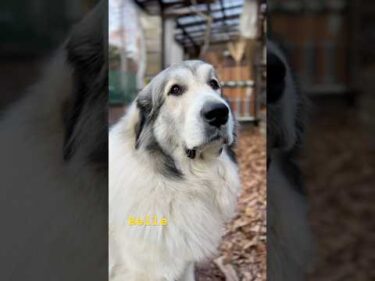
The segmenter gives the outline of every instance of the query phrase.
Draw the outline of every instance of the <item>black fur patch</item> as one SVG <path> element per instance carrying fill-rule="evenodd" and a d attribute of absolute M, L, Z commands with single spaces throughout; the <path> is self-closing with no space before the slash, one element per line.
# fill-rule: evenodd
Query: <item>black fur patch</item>
<path fill-rule="evenodd" d="M 282 96 L 284 92 L 285 86 L 285 80 L 286 70 L 285 65 L 278 56 L 270 52 L 267 52 L 267 103 L 276 103 Z"/>
<path fill-rule="evenodd" d="M 75 89 L 73 94 L 72 101 L 64 108 L 63 113 L 63 117 L 65 128 L 64 142 L 63 153 L 64 160 L 68 160 L 72 157 L 75 147 L 75 142 L 73 136 L 80 114 L 81 115 L 85 102 L 87 98 L 87 88 L 85 84 L 82 80 L 80 75 L 75 71 L 73 76 L 74 84 L 73 88 Z"/>
<path fill-rule="evenodd" d="M 72 158 L 77 149 L 81 148 L 84 143 L 88 162 L 97 164 L 105 168 L 108 164 L 108 137 L 107 110 L 108 68 L 106 56 L 107 52 L 106 38 L 107 38 L 106 30 L 107 16 L 106 9 L 97 9 L 98 14 L 93 14 L 93 18 L 87 17 L 73 29 L 71 36 L 65 45 L 65 49 L 67 56 L 67 62 L 73 67 L 73 92 L 63 109 L 63 120 L 65 128 L 63 151 L 63 158 L 67 161 Z M 92 124 L 84 129 L 91 130 L 90 134 L 86 132 L 77 132 L 77 126 L 79 123 L 83 127 L 88 124 Z M 95 139 L 95 141 L 88 141 L 90 137 Z"/>
<path fill-rule="evenodd" d="M 142 132 L 146 122 L 147 114 L 146 110 L 144 109 L 137 103 L 137 106 L 139 110 L 140 117 L 140 121 L 136 124 L 135 129 L 135 137 L 136 135 L 135 142 L 135 147 L 137 150 L 140 146 L 140 136 Z"/>
<path fill-rule="evenodd" d="M 94 164 L 96 168 L 99 168 L 107 174 L 108 168 L 108 109 L 107 111 L 108 98 L 104 89 L 108 89 L 108 85 L 107 74 L 105 74 L 105 78 L 100 80 L 101 86 L 97 87 L 97 89 L 103 89 L 102 95 L 98 98 L 94 100 L 90 100 L 88 106 L 93 108 L 96 112 L 95 118 L 97 119 L 95 128 L 91 128 L 96 131 L 96 138 L 95 145 L 91 148 L 87 157 L 88 161 Z M 91 106 L 92 103 L 96 103 L 96 106 L 93 105 Z"/>
<path fill-rule="evenodd" d="M 185 64 L 185 68 L 186 67 L 194 74 L 196 74 L 198 69 L 201 65 L 206 64 L 202 61 L 197 60 L 193 61 L 189 64 Z"/>
<path fill-rule="evenodd" d="M 175 162 L 172 156 L 171 156 L 164 151 L 159 144 L 156 139 L 154 139 L 146 146 L 146 150 L 155 157 L 153 157 L 155 161 L 160 161 L 160 163 L 156 163 L 159 170 L 161 174 L 168 178 L 181 179 L 183 178 L 183 173 L 176 167 Z"/>
<path fill-rule="evenodd" d="M 135 130 L 135 134 L 136 138 L 135 143 L 135 147 L 137 150 L 140 146 L 140 138 L 146 126 L 152 127 L 153 124 L 157 118 L 159 114 L 160 109 L 164 101 L 160 100 L 159 100 L 157 104 L 153 106 L 151 98 L 151 93 L 147 95 L 145 95 L 139 96 L 136 101 L 136 105 L 139 111 L 140 116 L 140 120 L 137 125 L 136 123 Z"/>
<path fill-rule="evenodd" d="M 234 150 L 234 145 L 229 145 L 231 146 L 225 146 L 226 153 L 227 153 L 232 162 L 235 162 L 233 163 L 237 164 L 237 158 L 236 154 Z"/>
<path fill-rule="evenodd" d="M 195 159 L 196 155 L 196 150 L 194 149 L 186 149 L 185 154 L 186 152 L 187 157 L 191 159 Z"/>

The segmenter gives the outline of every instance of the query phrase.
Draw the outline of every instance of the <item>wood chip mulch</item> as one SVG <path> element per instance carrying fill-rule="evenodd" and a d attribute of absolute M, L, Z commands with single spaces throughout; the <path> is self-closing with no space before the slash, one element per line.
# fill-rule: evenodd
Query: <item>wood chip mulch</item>
<path fill-rule="evenodd" d="M 375 209 L 374 199 L 375 195 L 375 150 L 370 147 L 374 145 L 369 137 L 369 128 L 365 127 L 356 108 L 335 105 L 317 113 L 311 118 L 314 122 L 309 126 L 304 153 L 301 163 L 310 203 L 310 220 L 316 246 L 315 263 L 309 277 L 308 281 L 339 281 L 343 280 L 358 281 L 366 281 L 375 280 L 374 221 Z"/>
<path fill-rule="evenodd" d="M 256 127 L 243 127 L 240 132 L 236 150 L 242 183 L 242 192 L 238 202 L 238 213 L 232 222 L 228 224 L 220 247 L 218 256 L 197 268 L 197 281 L 240 281 L 262 281 L 266 280 L 266 138 Z"/>

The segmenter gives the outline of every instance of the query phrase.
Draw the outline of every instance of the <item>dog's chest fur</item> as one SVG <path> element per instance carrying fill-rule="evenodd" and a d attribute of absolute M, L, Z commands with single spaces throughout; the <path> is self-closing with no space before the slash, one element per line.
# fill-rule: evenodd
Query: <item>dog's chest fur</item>
<path fill-rule="evenodd" d="M 122 259 L 123 266 L 135 268 L 143 264 L 149 265 L 153 276 L 158 276 L 158 271 L 169 272 L 165 267 L 171 268 L 175 273 L 170 273 L 171 277 L 179 275 L 186 262 L 193 261 L 200 261 L 214 254 L 223 233 L 224 225 L 234 214 L 235 205 L 240 185 L 236 166 L 229 158 L 225 151 L 215 161 L 209 162 L 197 161 L 188 159 L 180 165 L 184 176 L 180 179 L 170 179 L 157 172 L 152 164 L 147 152 L 134 150 L 131 142 L 127 141 L 123 134 L 115 128 L 110 135 L 109 201 L 110 209 L 110 239 L 115 245 L 110 246 L 110 255 L 114 256 L 118 255 L 116 263 Z M 128 220 L 129 216 L 144 218 L 146 215 L 167 218 L 168 226 L 139 226 L 129 225 Z"/>

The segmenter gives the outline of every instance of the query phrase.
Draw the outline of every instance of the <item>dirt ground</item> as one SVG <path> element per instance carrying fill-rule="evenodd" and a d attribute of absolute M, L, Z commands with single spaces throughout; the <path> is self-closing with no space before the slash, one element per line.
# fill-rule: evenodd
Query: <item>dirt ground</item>
<path fill-rule="evenodd" d="M 238 203 L 238 213 L 234 220 L 227 226 L 226 233 L 221 244 L 218 256 L 213 260 L 205 264 L 198 268 L 197 277 L 198 281 L 220 281 L 227 280 L 234 281 L 238 280 L 245 281 L 262 281 L 266 280 L 266 143 L 265 136 L 261 134 L 258 128 L 252 127 L 243 127 L 240 131 L 236 150 L 239 164 L 243 190 Z"/>
<path fill-rule="evenodd" d="M 374 197 L 375 199 L 375 151 L 369 137 L 369 128 L 364 127 L 357 108 L 342 104 L 336 104 L 328 105 L 316 104 L 313 109 L 315 112 L 312 117 L 307 132 L 304 155 L 301 162 L 310 203 L 310 218 L 316 246 L 316 262 L 309 279 L 311 281 L 334 281 L 339 280 L 362 281 L 375 280 L 375 253 L 374 249 L 375 241 L 375 224 L 374 220 L 375 210 Z"/>

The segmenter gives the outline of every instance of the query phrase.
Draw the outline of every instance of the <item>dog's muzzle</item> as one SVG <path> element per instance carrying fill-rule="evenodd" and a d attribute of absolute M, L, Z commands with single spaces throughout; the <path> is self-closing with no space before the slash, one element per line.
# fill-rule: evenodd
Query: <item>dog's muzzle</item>
<path fill-rule="evenodd" d="M 225 103 L 219 102 L 209 102 L 204 105 L 201 111 L 201 114 L 206 128 L 206 132 L 207 144 L 222 139 L 225 144 L 228 140 L 227 131 L 227 126 L 230 112 L 228 107 Z"/>
<path fill-rule="evenodd" d="M 229 118 L 229 109 L 227 105 L 223 103 L 217 102 L 209 102 L 204 105 L 201 111 L 201 116 L 205 125 L 206 137 L 206 141 L 197 147 L 190 148 L 186 148 L 185 152 L 188 158 L 194 159 L 197 154 L 197 150 L 205 150 L 208 144 L 216 143 L 220 146 L 228 143 L 227 128 L 226 126 L 228 122 Z M 223 149 L 219 149 L 220 151 Z"/>

